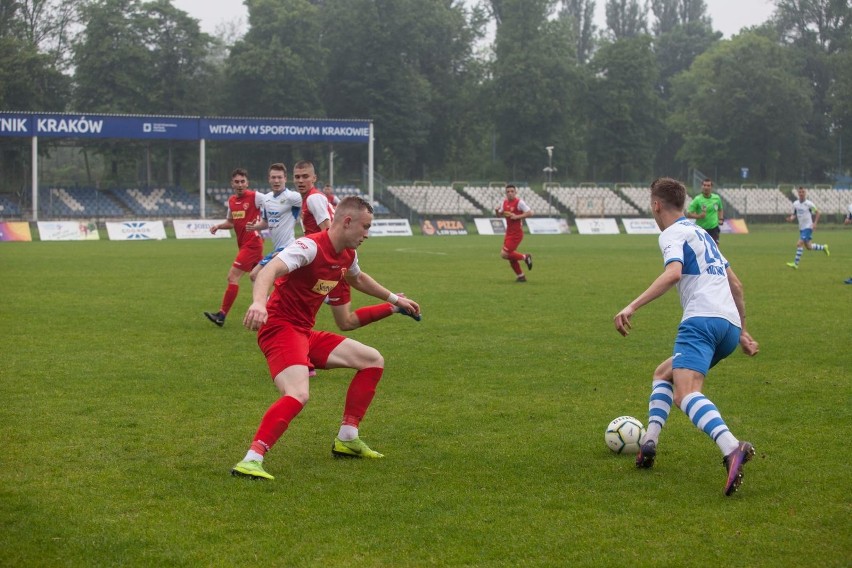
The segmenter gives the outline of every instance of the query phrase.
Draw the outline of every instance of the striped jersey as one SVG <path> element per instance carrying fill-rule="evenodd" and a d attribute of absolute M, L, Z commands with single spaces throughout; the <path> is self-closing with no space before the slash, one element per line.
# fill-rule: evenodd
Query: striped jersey
<path fill-rule="evenodd" d="M 728 282 L 726 269 L 729 265 L 710 235 L 704 230 L 682 216 L 659 235 L 659 245 L 666 265 L 676 261 L 682 263 L 681 279 L 677 285 L 683 310 L 682 321 L 692 317 L 714 317 L 723 318 L 741 328 L 741 322 Z"/>

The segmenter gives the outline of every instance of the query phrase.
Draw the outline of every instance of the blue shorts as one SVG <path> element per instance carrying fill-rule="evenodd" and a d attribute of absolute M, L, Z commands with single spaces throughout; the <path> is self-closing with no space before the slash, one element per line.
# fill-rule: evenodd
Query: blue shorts
<path fill-rule="evenodd" d="M 675 342 L 673 353 L 673 368 L 682 368 L 697 371 L 706 376 L 708 371 L 720 361 L 732 353 L 739 343 L 741 329 L 723 318 L 709 317 L 693 317 L 681 322 Z"/>
<path fill-rule="evenodd" d="M 812 233 L 813 229 L 801 229 L 800 232 L 800 240 L 807 242 L 812 240 Z"/>
<path fill-rule="evenodd" d="M 271 261 L 279 252 L 283 250 L 283 248 L 277 248 L 268 254 L 259 262 L 259 266 L 263 267 Z"/>

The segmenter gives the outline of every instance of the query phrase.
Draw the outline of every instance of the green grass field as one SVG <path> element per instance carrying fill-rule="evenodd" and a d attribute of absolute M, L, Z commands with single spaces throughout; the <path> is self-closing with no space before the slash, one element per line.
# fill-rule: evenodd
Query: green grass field
<path fill-rule="evenodd" d="M 507 263 L 498 259 L 499 236 L 374 238 L 360 248 L 362 268 L 395 291 L 403 291 L 423 305 L 423 323 L 396 316 L 348 334 L 382 351 L 387 369 L 361 431 L 368 443 L 388 457 L 377 461 L 334 460 L 329 450 L 339 422 L 349 371 L 322 372 L 312 383 L 312 399 L 265 461 L 274 483 L 232 478 L 228 470 L 243 457 L 261 416 L 277 395 L 253 335 L 239 325 L 250 298 L 247 278 L 225 328 L 213 327 L 200 312 L 218 308 L 236 248 L 233 241 L 87 242 L 0 243 L 2 354 L 0 376 L 0 566 L 708 566 L 849 566 L 852 561 L 852 469 L 849 465 L 852 301 L 852 230 L 818 230 L 816 240 L 830 242 L 832 254 L 806 253 L 798 272 L 784 266 L 793 256 L 797 231 L 791 226 L 722 237 L 722 249 L 745 284 L 750 329 L 762 348 L 754 360 L 737 352 L 710 372 L 704 391 L 717 405 L 734 433 L 758 448 L 737 495 L 723 497 L 724 471 L 718 449 L 676 408 L 664 432 L 655 469 L 637 472 L 630 456 L 614 456 L 604 444 L 603 432 L 610 419 L 628 413 L 645 422 L 651 372 L 670 352 L 681 309 L 675 292 L 638 311 L 630 338 L 616 333 L 611 318 L 663 269 L 655 236 L 527 236 L 521 249 L 536 256 L 528 284 L 516 284 Z M 330 312 L 322 308 L 317 327 L 332 329 Z M 371 301 L 356 295 L 356 306 Z"/>

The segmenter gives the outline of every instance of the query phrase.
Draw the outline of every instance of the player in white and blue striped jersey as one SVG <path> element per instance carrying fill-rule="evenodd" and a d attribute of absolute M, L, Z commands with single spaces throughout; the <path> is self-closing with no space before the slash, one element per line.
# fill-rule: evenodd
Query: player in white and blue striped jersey
<path fill-rule="evenodd" d="M 733 352 L 739 344 L 747 355 L 752 356 L 758 353 L 758 345 L 746 330 L 743 292 L 741 283 L 709 234 L 682 215 L 687 192 L 681 183 L 671 178 L 659 178 L 651 184 L 651 210 L 660 229 L 659 244 L 664 260 L 665 270 L 647 289 L 614 317 L 615 328 L 624 336 L 628 335 L 631 325 L 630 319 L 639 308 L 661 296 L 677 285 L 683 312 L 672 355 L 658 366 L 653 376 L 647 431 L 636 459 L 637 468 L 650 468 L 655 460 L 660 433 L 667 420 L 674 402 L 687 415 L 694 425 L 714 440 L 722 452 L 724 464 L 728 472 L 724 493 L 729 496 L 736 491 L 742 481 L 742 466 L 755 454 L 752 444 L 737 439 L 730 431 L 715 405 L 701 391 L 704 380 L 710 368 Z"/>
<path fill-rule="evenodd" d="M 800 233 L 800 237 L 797 243 L 797 247 L 794 261 L 787 263 L 787 266 L 797 269 L 805 247 L 809 250 L 823 251 L 827 256 L 830 255 L 828 244 L 817 244 L 812 242 L 812 234 L 818 223 L 821 215 L 815 204 L 806 198 L 807 192 L 802 186 L 797 189 L 798 200 L 794 201 L 792 205 L 793 211 L 791 215 L 786 219 L 790 222 L 797 219 Z"/>

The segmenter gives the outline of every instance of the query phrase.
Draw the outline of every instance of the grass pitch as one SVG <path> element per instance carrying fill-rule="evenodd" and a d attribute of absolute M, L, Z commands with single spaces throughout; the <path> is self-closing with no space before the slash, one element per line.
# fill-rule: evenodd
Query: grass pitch
<path fill-rule="evenodd" d="M 832 255 L 807 251 L 798 272 L 784 266 L 793 257 L 796 231 L 754 229 L 751 235 L 723 235 L 721 248 L 745 284 L 749 329 L 762 346 L 756 359 L 734 354 L 711 371 L 703 391 L 716 403 L 733 432 L 758 448 L 738 494 L 723 497 L 724 473 L 719 450 L 676 409 L 663 433 L 655 469 L 637 472 L 630 456 L 615 456 L 604 445 L 603 432 L 610 419 L 627 413 L 645 422 L 651 372 L 670 352 L 681 308 L 674 292 L 638 311 L 628 339 L 615 332 L 611 318 L 663 270 L 655 236 L 527 236 L 521 249 L 536 258 L 527 284 L 516 284 L 507 263 L 499 259 L 500 237 L 371 238 L 360 250 L 362 267 L 381 282 L 421 302 L 424 321 L 395 316 L 348 335 L 382 351 L 387 369 L 361 431 L 365 441 L 388 457 L 375 461 L 334 460 L 330 454 L 351 372 L 322 372 L 312 383 L 312 399 L 265 461 L 274 483 L 232 478 L 227 472 L 244 454 L 263 412 L 277 396 L 254 336 L 239 324 L 251 297 L 246 278 L 232 314 L 220 330 L 200 314 L 218 307 L 236 248 L 233 241 L 87 242 L 0 243 L 2 362 L 0 371 L 0 565 L 41 566 L 427 566 L 703 566 L 726 561 L 745 566 L 848 566 L 852 555 L 849 458 L 852 302 L 852 230 L 819 230 L 817 240 L 830 242 Z M 322 308 L 317 327 L 333 329 L 330 312 Z M 356 306 L 372 302 L 356 293 Z"/>

